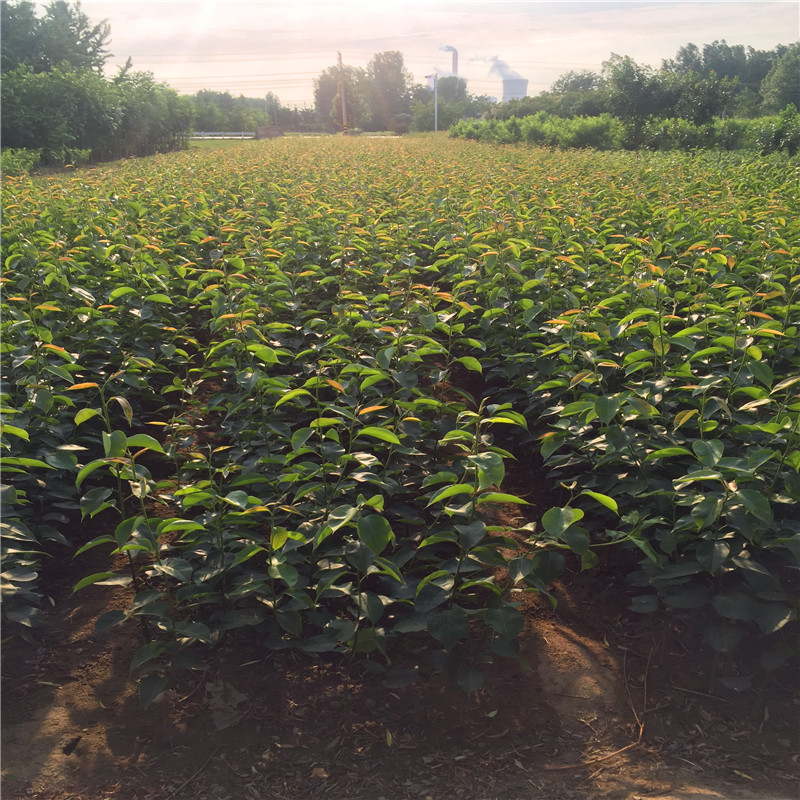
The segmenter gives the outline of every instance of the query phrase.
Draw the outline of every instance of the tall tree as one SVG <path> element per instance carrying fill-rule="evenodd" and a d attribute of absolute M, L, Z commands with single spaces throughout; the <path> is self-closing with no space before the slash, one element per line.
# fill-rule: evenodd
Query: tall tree
<path fill-rule="evenodd" d="M 579 92 L 587 92 L 599 90 L 603 84 L 603 80 L 600 74 L 588 70 L 578 71 L 570 71 L 561 75 L 552 85 L 551 90 L 556 93 Z"/>
<path fill-rule="evenodd" d="M 649 68 L 638 64 L 628 56 L 623 57 L 613 53 L 610 59 L 603 64 L 603 75 L 608 85 L 608 102 L 611 113 L 621 119 L 625 125 L 628 133 L 628 146 L 636 148 L 641 145 L 643 128 L 647 118 L 661 112 L 664 107 L 663 87 L 655 74 Z"/>
<path fill-rule="evenodd" d="M 362 69 L 346 65 L 341 68 L 337 66 L 327 67 L 314 81 L 315 109 L 322 120 L 330 120 L 331 128 L 342 128 L 342 124 L 340 84 L 344 84 L 348 126 L 352 128 L 361 126 L 365 119 L 365 106 L 363 95 L 366 72 Z"/>
<path fill-rule="evenodd" d="M 106 20 L 94 24 L 82 10 L 79 2 L 71 3 L 61 0 L 52 0 L 46 8 L 43 18 L 37 17 L 35 4 L 26 0 L 2 3 L 2 71 L 6 72 L 20 66 L 26 66 L 35 72 L 46 72 L 60 66 L 75 70 L 89 70 L 101 73 L 109 54 L 107 50 L 110 28 Z"/>
<path fill-rule="evenodd" d="M 405 67 L 402 53 L 398 51 L 384 51 L 374 55 L 367 66 L 368 88 L 368 97 L 370 108 L 370 127 L 374 130 L 396 130 L 398 117 L 408 113 L 410 104 L 410 94 L 411 76 Z"/>
<path fill-rule="evenodd" d="M 0 2 L 0 60 L 3 74 L 21 65 L 32 67 L 39 59 L 39 44 L 37 38 L 39 20 L 36 15 L 36 9 L 33 2 Z"/>
<path fill-rule="evenodd" d="M 784 52 L 775 62 L 772 68 L 762 81 L 761 90 L 765 110 L 772 111 L 778 111 L 784 108 L 789 104 L 793 104 L 796 109 L 800 109 L 800 43 L 795 43 Z"/>

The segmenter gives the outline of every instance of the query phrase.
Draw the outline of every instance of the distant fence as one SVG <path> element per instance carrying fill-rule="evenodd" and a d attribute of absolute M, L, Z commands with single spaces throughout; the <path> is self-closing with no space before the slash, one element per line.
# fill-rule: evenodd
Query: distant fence
<path fill-rule="evenodd" d="M 197 131 L 192 134 L 191 139 L 250 139 L 255 138 L 255 133 L 252 131 L 229 132 L 225 131 Z"/>
<path fill-rule="evenodd" d="M 251 131 L 197 131 L 192 134 L 191 139 L 253 139 L 276 138 L 284 135 L 283 130 L 275 126 L 259 126 L 255 132 Z"/>

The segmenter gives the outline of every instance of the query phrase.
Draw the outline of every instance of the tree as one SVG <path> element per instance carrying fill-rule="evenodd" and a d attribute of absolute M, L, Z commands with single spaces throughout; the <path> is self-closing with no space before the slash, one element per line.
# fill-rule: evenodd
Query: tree
<path fill-rule="evenodd" d="M 267 124 L 277 125 L 279 123 L 281 108 L 279 97 L 272 92 L 268 92 L 265 98 L 265 108 L 267 116 Z"/>
<path fill-rule="evenodd" d="M 122 111 L 119 96 L 112 85 L 94 72 L 70 70 L 66 67 L 38 73 L 25 66 L 21 66 L 4 74 L 2 82 L 2 139 L 4 147 L 42 150 L 44 163 L 57 164 L 74 160 L 74 152 L 80 150 L 93 150 L 99 153 L 108 151 L 122 118 Z"/>
<path fill-rule="evenodd" d="M 156 83 L 151 74 L 131 72 L 131 59 L 111 82 L 103 77 L 102 70 L 107 57 L 108 23 L 92 23 L 82 11 L 79 3 L 51 0 L 40 19 L 32 2 L 2 2 L 2 140 L 5 147 L 41 150 L 43 164 L 60 164 L 80 158 L 108 159 L 132 155 L 147 155 L 185 146 L 192 122 L 192 103 L 165 85 Z"/>
<path fill-rule="evenodd" d="M 103 156 L 109 158 L 117 158 L 130 155 L 145 156 L 184 148 L 187 143 L 188 134 L 193 125 L 194 109 L 191 99 L 180 95 L 164 84 L 156 82 L 152 74 L 148 72 L 125 72 L 114 82 L 118 93 L 122 116 L 117 134 Z"/>
<path fill-rule="evenodd" d="M 496 105 L 491 98 L 484 96 L 475 96 L 468 93 L 466 80 L 456 76 L 446 76 L 438 80 L 438 126 L 441 131 L 463 119 L 480 117 L 488 113 Z M 426 87 L 418 86 L 413 91 L 414 99 L 411 105 L 412 128 L 417 131 L 434 131 L 434 92 Z"/>
<path fill-rule="evenodd" d="M 75 70 L 90 70 L 101 73 L 109 54 L 106 48 L 110 34 L 110 26 L 105 20 L 94 24 L 81 9 L 80 3 L 71 4 L 62 0 L 54 0 L 47 6 L 43 17 L 37 18 L 35 4 L 26 0 L 19 2 L 2 2 L 2 71 L 6 72 L 23 65 L 29 67 L 36 73 L 49 71 L 62 65 Z"/>
<path fill-rule="evenodd" d="M 465 79 L 457 76 L 446 76 L 438 79 L 438 87 L 437 85 L 438 95 L 440 100 L 466 103 L 468 100 L 467 83 Z"/>
<path fill-rule="evenodd" d="M 22 65 L 33 67 L 38 60 L 39 45 L 36 37 L 39 21 L 36 16 L 36 10 L 33 2 L 1 2 L 0 7 L 0 40 L 2 44 L 0 51 L 0 60 L 3 74 Z"/>
<path fill-rule="evenodd" d="M 721 77 L 734 78 L 745 73 L 747 66 L 747 55 L 743 45 L 728 45 L 724 39 L 703 46 L 703 66 L 706 76 L 712 72 Z"/>
<path fill-rule="evenodd" d="M 314 81 L 315 109 L 322 120 L 329 121 L 330 129 L 343 127 L 341 108 L 340 81 L 344 83 L 348 124 L 350 128 L 359 127 L 363 124 L 365 115 L 365 104 L 363 98 L 363 92 L 366 72 L 362 69 L 344 65 L 341 69 L 337 66 L 327 67 Z"/>
<path fill-rule="evenodd" d="M 369 110 L 371 118 L 369 126 L 372 130 L 396 130 L 399 116 L 409 113 L 411 75 L 405 68 L 402 52 L 397 51 L 384 51 L 373 56 L 368 65 L 367 70 Z"/>
<path fill-rule="evenodd" d="M 681 73 L 694 72 L 700 74 L 704 73 L 703 57 L 698 47 L 694 43 L 690 43 L 679 48 L 678 52 L 675 59 L 671 61 L 664 61 L 663 65 L 665 69 Z"/>
<path fill-rule="evenodd" d="M 603 85 L 603 80 L 600 75 L 592 71 L 586 70 L 580 72 L 570 71 L 560 76 L 553 84 L 551 88 L 552 92 L 562 94 L 573 92 L 591 92 L 599 90 Z"/>
<path fill-rule="evenodd" d="M 650 69 L 639 65 L 628 56 L 623 57 L 613 53 L 611 58 L 603 64 L 603 72 L 609 91 L 608 98 L 609 110 L 625 124 L 628 134 L 627 146 L 637 148 L 641 145 L 643 128 L 648 117 L 659 113 L 665 107 L 663 87 Z"/>
<path fill-rule="evenodd" d="M 778 111 L 791 104 L 800 109 L 800 64 L 800 43 L 795 43 L 784 52 L 775 62 L 761 84 L 761 91 L 764 109 L 768 111 Z"/>

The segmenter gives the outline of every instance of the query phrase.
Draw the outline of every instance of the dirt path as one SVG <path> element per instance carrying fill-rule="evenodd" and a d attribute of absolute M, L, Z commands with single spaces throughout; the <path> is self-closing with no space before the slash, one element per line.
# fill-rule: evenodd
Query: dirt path
<path fill-rule="evenodd" d="M 6 641 L 3 662 L 3 797 L 42 800 L 271 799 L 424 800 L 475 799 L 542 800 L 777 800 L 798 797 L 797 723 L 800 701 L 772 680 L 760 694 L 708 696 L 703 652 L 685 653 L 693 644 L 688 632 L 624 613 L 624 589 L 613 569 L 600 569 L 590 576 L 569 576 L 557 589 L 560 601 L 556 616 L 535 599 L 526 600 L 521 664 L 506 662 L 493 665 L 486 688 L 470 698 L 445 686 L 436 675 L 407 688 L 388 690 L 376 679 L 342 661 L 313 659 L 285 652 L 268 654 L 244 636 L 214 654 L 210 671 L 190 677 L 153 708 L 142 712 L 128 678 L 128 662 L 141 641 L 134 626 L 95 637 L 92 623 L 99 609 L 109 609 L 109 595 L 97 586 L 72 596 L 65 575 L 48 630 L 39 642 Z M 646 723 L 641 744 L 608 759 L 604 757 L 637 741 L 640 719 Z"/>

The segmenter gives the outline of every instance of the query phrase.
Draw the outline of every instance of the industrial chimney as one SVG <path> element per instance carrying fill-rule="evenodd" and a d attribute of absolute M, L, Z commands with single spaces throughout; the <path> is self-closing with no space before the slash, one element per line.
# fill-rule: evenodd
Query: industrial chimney
<path fill-rule="evenodd" d="M 495 73 L 501 78 L 503 87 L 502 101 L 506 102 L 513 99 L 521 99 L 527 95 L 528 80 L 521 77 L 517 72 L 512 69 L 502 60 L 494 56 L 491 60 L 492 65 L 489 73 Z"/>
<path fill-rule="evenodd" d="M 451 46 L 447 45 L 440 48 L 442 51 L 452 52 L 452 75 L 457 77 L 458 73 L 458 53 L 457 49 Z"/>
<path fill-rule="evenodd" d="M 504 78 L 502 81 L 503 89 L 502 102 L 506 102 L 510 100 L 520 99 L 527 96 L 528 79 L 519 78 Z"/>

